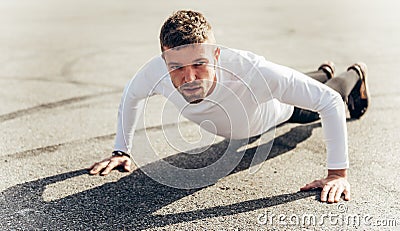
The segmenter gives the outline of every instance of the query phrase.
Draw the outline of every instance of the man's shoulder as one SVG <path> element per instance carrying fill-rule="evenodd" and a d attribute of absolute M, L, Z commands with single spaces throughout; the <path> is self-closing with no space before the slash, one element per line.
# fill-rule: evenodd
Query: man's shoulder
<path fill-rule="evenodd" d="M 136 77 L 142 76 L 148 79 L 158 79 L 168 74 L 168 70 L 167 69 L 164 61 L 161 56 L 162 55 L 156 55 L 148 60 L 148 61 L 139 68 L 134 77 L 138 78 Z"/>
<path fill-rule="evenodd" d="M 265 61 L 265 60 L 264 56 L 259 55 L 252 52 L 253 51 L 244 50 L 229 48 L 222 48 L 221 51 L 221 65 L 224 65 L 229 66 L 233 68 L 246 68 L 254 66 L 254 64 L 258 63 L 261 61 Z"/>
<path fill-rule="evenodd" d="M 260 59 L 264 59 L 264 57 L 260 55 L 254 53 L 254 52 L 246 50 L 243 50 L 231 48 L 225 48 L 225 47 L 221 49 L 221 58 L 224 59 L 229 59 L 246 60 L 252 62 L 250 61 L 255 61 Z"/>
<path fill-rule="evenodd" d="M 221 48 L 221 54 L 219 63 L 222 68 L 238 75 L 243 75 L 247 73 L 251 70 L 257 65 L 261 62 L 265 61 L 265 58 L 250 51 L 228 48 Z"/>
<path fill-rule="evenodd" d="M 161 55 L 161 54 L 154 56 L 147 61 L 140 69 L 141 70 L 148 70 L 146 71 L 153 70 L 159 70 L 164 68 L 166 69 L 165 63 L 162 58 Z"/>

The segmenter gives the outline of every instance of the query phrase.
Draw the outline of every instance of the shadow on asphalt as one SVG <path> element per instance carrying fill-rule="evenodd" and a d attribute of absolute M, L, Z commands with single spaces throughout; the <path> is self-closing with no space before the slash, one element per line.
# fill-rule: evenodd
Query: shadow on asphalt
<path fill-rule="evenodd" d="M 155 227 L 161 227 L 172 224 L 208 218 L 224 216 L 256 210 L 314 196 L 318 199 L 319 189 L 305 192 L 296 192 L 240 202 L 224 206 L 218 206 L 192 211 L 161 215 L 152 215 L 158 210 L 178 200 L 194 193 L 202 189 L 178 189 L 163 185 L 153 180 L 140 170 L 136 170 L 127 176 L 116 182 L 112 182 L 53 201 L 48 202 L 43 200 L 43 193 L 48 185 L 81 175 L 87 174 L 87 170 L 79 170 L 57 175 L 21 184 L 9 188 L 0 193 L 0 216 L 1 220 L 0 229 L 72 229 L 76 230 L 89 229 L 123 229 L 134 230 Z M 268 160 L 296 148 L 297 144 L 310 137 L 314 128 L 321 127 L 321 123 L 313 123 L 292 128 L 289 132 L 275 138 Z M 215 161 L 219 157 L 213 152 L 206 151 L 199 155 L 190 155 L 182 153 L 165 158 L 170 163 L 180 165 L 187 163 L 189 168 Z M 243 171 L 249 168 L 253 156 L 257 147 L 247 149 L 239 164 L 232 173 Z M 228 144 L 227 140 L 213 145 L 220 150 L 225 149 Z M 157 163 L 150 163 L 146 168 L 157 168 Z M 192 158 L 197 158 L 194 162 Z"/>

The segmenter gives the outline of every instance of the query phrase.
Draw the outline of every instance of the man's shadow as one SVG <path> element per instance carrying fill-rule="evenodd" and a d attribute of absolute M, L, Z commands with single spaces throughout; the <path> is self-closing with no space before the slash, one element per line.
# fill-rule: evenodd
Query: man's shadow
<path fill-rule="evenodd" d="M 180 199 L 195 193 L 202 189 L 177 189 L 158 183 L 146 175 L 142 170 L 138 169 L 116 182 L 107 183 L 98 187 L 81 192 L 56 200 L 48 202 L 43 200 L 43 192 L 48 185 L 87 173 L 87 170 L 78 170 L 16 185 L 7 189 L 0 194 L 0 229 L 72 229 L 76 230 L 87 229 L 123 229 L 134 230 L 155 227 L 161 227 L 172 224 L 207 218 L 231 215 L 255 210 L 293 201 L 312 196 L 318 197 L 318 189 L 306 192 L 296 192 L 264 198 L 244 201 L 224 206 L 217 206 L 193 211 L 162 215 L 153 215 L 154 212 Z M 275 138 L 268 159 L 274 158 L 295 148 L 297 144 L 304 141 L 311 136 L 313 129 L 321 126 L 320 122 L 292 128 L 289 132 Z M 170 163 L 189 168 L 205 166 L 216 161 L 221 156 L 209 149 L 199 155 L 190 155 L 182 153 L 162 159 Z M 241 161 L 231 173 L 243 171 L 249 168 L 258 147 L 246 149 Z M 228 140 L 212 145 L 211 150 L 224 150 L 228 145 Z M 144 168 L 157 170 L 157 163 L 151 163 Z"/>

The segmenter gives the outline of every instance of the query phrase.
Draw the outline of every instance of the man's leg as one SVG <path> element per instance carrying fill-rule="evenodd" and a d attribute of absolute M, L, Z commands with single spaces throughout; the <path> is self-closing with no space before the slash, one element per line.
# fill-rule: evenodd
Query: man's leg
<path fill-rule="evenodd" d="M 360 78 L 359 74 L 354 70 L 352 69 L 348 71 L 343 73 L 342 73 L 336 77 L 331 79 L 325 83 L 325 84 L 339 93 L 344 101 L 347 101 L 347 98 L 352 90 L 355 86 Z"/>
<path fill-rule="evenodd" d="M 319 66 L 318 70 L 310 72 L 304 74 L 322 83 L 324 83 L 333 78 L 334 77 L 335 67 L 334 63 L 330 61 L 326 61 Z"/>
<path fill-rule="evenodd" d="M 318 70 L 310 72 L 304 74 L 322 83 L 325 83 L 333 79 L 335 68 L 333 62 L 328 61 L 326 62 L 325 62 L 319 66 Z M 320 119 L 318 113 L 309 110 L 303 109 L 296 107 L 294 107 L 294 111 L 291 117 L 287 122 L 292 123 L 308 123 L 313 122 Z"/>
<path fill-rule="evenodd" d="M 345 72 L 336 77 L 329 80 L 325 84 L 330 87 L 336 91 L 341 95 L 343 100 L 347 102 L 349 112 L 351 118 L 358 119 L 365 113 L 369 105 L 369 98 L 367 80 L 367 68 L 366 64 L 360 62 L 352 65 L 348 67 L 347 72 Z"/>
<path fill-rule="evenodd" d="M 356 63 L 348 68 L 347 72 L 345 72 L 334 78 L 330 78 L 324 83 L 339 93 L 344 101 L 348 102 L 348 107 L 350 114 L 351 118 L 360 118 L 364 114 L 367 109 L 369 101 L 366 79 L 367 73 L 367 66 L 363 63 Z M 313 122 L 319 119 L 319 113 L 295 107 L 293 113 L 291 117 L 287 122 L 294 123 L 306 123 Z M 311 78 L 317 76 L 316 80 L 323 80 L 323 76 L 320 69 L 317 71 L 312 73 Z M 328 74 L 324 77 L 328 78 L 330 76 Z M 310 73 L 306 73 L 307 76 Z"/>

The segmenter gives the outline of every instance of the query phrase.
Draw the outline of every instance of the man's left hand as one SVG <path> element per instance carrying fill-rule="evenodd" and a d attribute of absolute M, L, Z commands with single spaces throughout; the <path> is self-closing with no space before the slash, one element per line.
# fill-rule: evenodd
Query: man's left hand
<path fill-rule="evenodd" d="M 333 203 L 338 202 L 342 194 L 345 194 L 344 200 L 350 200 L 350 186 L 347 180 L 347 173 L 346 169 L 340 169 L 338 170 L 328 170 L 328 176 L 324 179 L 316 180 L 302 187 L 300 190 L 303 191 L 309 190 L 315 188 L 322 188 L 321 197 L 321 201 L 325 202 L 326 201 Z"/>

